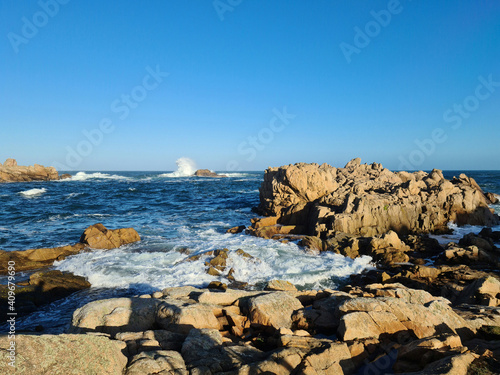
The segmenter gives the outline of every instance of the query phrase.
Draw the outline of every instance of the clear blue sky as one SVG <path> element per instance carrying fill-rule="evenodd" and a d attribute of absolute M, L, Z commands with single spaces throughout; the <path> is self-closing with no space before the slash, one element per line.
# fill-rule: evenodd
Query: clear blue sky
<path fill-rule="evenodd" d="M 0 122 L 1 126 L 0 159 L 15 157 L 20 164 L 69 165 L 75 170 L 175 170 L 175 160 L 183 156 L 193 158 L 199 167 L 221 170 L 233 169 L 252 170 L 303 161 L 343 166 L 349 159 L 360 156 L 364 162 L 378 161 L 395 170 L 404 160 L 419 169 L 500 169 L 500 3 L 495 1 L 317 1 L 278 0 L 136 1 L 59 0 L 23 1 L 7 0 L 0 2 Z M 283 122 L 274 114 L 285 109 L 290 117 Z M 89 142 L 83 132 L 91 132 L 95 145 Z M 103 123 L 106 134 L 98 129 Z"/>

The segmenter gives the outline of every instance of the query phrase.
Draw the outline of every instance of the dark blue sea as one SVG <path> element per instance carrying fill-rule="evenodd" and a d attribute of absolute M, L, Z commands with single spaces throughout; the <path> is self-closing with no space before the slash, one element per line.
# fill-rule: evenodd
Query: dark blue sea
<path fill-rule="evenodd" d="M 0 184 L 0 249 L 8 251 L 61 246 L 76 243 L 87 226 L 100 222 L 110 229 L 132 227 L 139 231 L 142 241 L 112 250 L 97 250 L 76 255 L 55 263 L 54 268 L 87 277 L 92 285 L 92 290 L 78 293 L 64 300 L 55 302 L 18 322 L 18 329 L 32 330 L 36 325 L 43 325 L 48 332 L 62 331 L 69 321 L 72 311 L 90 300 L 113 296 L 145 293 L 160 290 L 166 287 L 187 285 L 204 286 L 215 280 L 227 281 L 227 273 L 215 278 L 205 272 L 205 258 L 192 262 L 187 262 L 186 248 L 191 255 L 221 248 L 229 248 L 228 270 L 233 267 L 235 279 L 255 286 L 272 279 L 285 279 L 302 288 L 334 288 L 348 276 L 372 266 L 368 256 L 354 260 L 333 253 L 311 254 L 293 242 L 287 243 L 262 239 L 243 234 L 225 234 L 228 228 L 239 225 L 249 225 L 251 218 L 256 216 L 251 209 L 259 204 L 259 187 L 263 179 L 263 172 L 228 173 L 226 178 L 207 178 L 187 176 L 180 170 L 175 172 L 73 172 L 71 179 L 61 181 Z M 463 172 L 472 177 L 487 191 L 500 194 L 500 171 L 447 171 L 445 177 L 450 178 Z M 252 261 L 235 253 L 239 248 L 255 257 Z M 458 228 L 455 237 L 481 228 Z M 29 277 L 29 273 L 18 273 L 17 280 Z M 455 239 L 452 234 L 447 240 Z M 500 212 L 498 204 L 495 209 Z"/>

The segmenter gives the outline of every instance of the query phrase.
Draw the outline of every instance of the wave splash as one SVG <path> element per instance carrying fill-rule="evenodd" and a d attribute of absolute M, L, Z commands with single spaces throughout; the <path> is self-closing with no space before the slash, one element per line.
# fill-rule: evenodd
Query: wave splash
<path fill-rule="evenodd" d="M 25 197 L 33 197 L 38 196 L 46 192 L 47 190 L 44 188 L 35 188 L 33 189 L 32 189 L 20 192 L 19 194 L 23 195 Z"/>
<path fill-rule="evenodd" d="M 162 174 L 161 173 L 160 177 L 184 177 L 193 176 L 197 168 L 196 167 L 196 163 L 191 159 L 187 157 L 182 157 L 176 160 L 176 164 L 178 168 L 175 172 Z"/>
<path fill-rule="evenodd" d="M 104 173 L 99 172 L 93 173 L 79 172 L 72 176 L 73 177 L 67 179 L 61 180 L 59 181 L 83 181 L 91 179 L 106 179 L 125 180 L 130 178 L 128 177 L 117 175 L 112 175 Z"/>

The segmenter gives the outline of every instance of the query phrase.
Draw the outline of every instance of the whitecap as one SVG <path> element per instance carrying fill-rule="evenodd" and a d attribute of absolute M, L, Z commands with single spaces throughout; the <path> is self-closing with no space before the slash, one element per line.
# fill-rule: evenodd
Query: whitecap
<path fill-rule="evenodd" d="M 70 178 L 62 180 L 58 180 L 63 182 L 66 181 L 85 181 L 91 179 L 105 179 L 124 180 L 128 180 L 131 178 L 129 177 L 118 175 L 112 175 L 104 173 L 99 172 L 91 173 L 81 172 L 79 172 Z"/>
<path fill-rule="evenodd" d="M 31 197 L 35 197 L 40 195 L 46 192 L 47 190 L 44 188 L 35 188 L 33 189 L 32 189 L 20 192 L 19 194 L 23 195 L 23 196 L 28 198 Z"/>

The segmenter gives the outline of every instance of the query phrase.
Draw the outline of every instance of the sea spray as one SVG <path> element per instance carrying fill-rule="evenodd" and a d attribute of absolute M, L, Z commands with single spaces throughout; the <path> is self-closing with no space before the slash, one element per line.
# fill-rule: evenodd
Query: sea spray
<path fill-rule="evenodd" d="M 182 157 L 176 160 L 176 164 L 178 168 L 175 172 L 162 174 L 160 177 L 184 177 L 193 176 L 196 170 L 196 163 L 191 159 L 187 157 Z"/>

